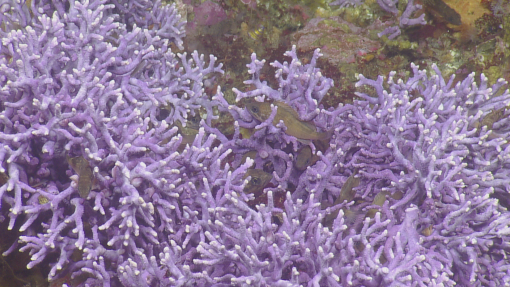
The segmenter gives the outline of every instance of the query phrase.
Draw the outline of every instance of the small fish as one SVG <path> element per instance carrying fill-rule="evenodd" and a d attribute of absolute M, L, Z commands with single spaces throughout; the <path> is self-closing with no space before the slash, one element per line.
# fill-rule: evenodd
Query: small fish
<path fill-rule="evenodd" d="M 241 164 L 244 164 L 245 163 L 247 158 L 255 159 L 257 155 L 257 151 L 253 150 L 252 150 L 243 154 L 241 161 Z"/>
<path fill-rule="evenodd" d="M 350 210 L 345 208 L 343 209 L 344 213 L 344 224 L 350 228 L 355 230 L 358 232 L 360 231 L 364 220 L 365 216 L 363 216 L 363 212 L 360 210 Z"/>
<path fill-rule="evenodd" d="M 423 0 L 423 4 L 428 8 L 439 15 L 446 21 L 451 24 L 456 25 L 461 25 L 462 23 L 461 19 L 461 15 L 441 0 Z"/>
<path fill-rule="evenodd" d="M 359 186 L 360 182 L 360 178 L 356 177 L 357 173 L 357 171 L 353 171 L 355 172 L 349 176 L 349 177 L 344 184 L 341 189 L 339 197 L 335 200 L 335 205 L 341 203 L 345 201 L 349 202 L 353 200 L 355 196 L 356 192 L 354 189 L 355 187 Z"/>
<path fill-rule="evenodd" d="M 432 234 L 433 230 L 433 225 L 429 225 L 428 227 L 424 228 L 421 232 L 422 235 L 426 236 L 430 236 Z"/>
<path fill-rule="evenodd" d="M 402 198 L 403 197 L 403 193 L 399 191 L 394 192 L 396 193 L 391 194 L 387 191 L 380 191 L 375 197 L 372 203 L 372 205 L 376 205 L 381 206 L 386 202 L 386 197 L 387 195 L 396 200 L 398 200 Z M 373 218 L 378 211 L 380 210 L 376 208 L 372 208 L 367 211 L 366 216 L 367 217 Z"/>
<path fill-rule="evenodd" d="M 31 17 L 33 18 L 34 16 L 34 14 L 32 10 L 32 0 L 27 0 L 25 3 L 27 7 Z"/>
<path fill-rule="evenodd" d="M 320 158 L 320 157 L 312 153 L 310 146 L 306 145 L 308 146 L 305 146 L 299 150 L 296 157 L 295 164 L 296 169 L 300 170 L 301 171 L 305 170 L 308 166 L 311 166 L 315 164 Z"/>
<path fill-rule="evenodd" d="M 482 120 L 480 124 L 480 127 L 487 126 L 487 129 L 491 130 L 493 129 L 493 125 L 494 123 L 499 121 L 500 120 L 504 117 L 505 109 L 503 108 L 504 109 L 494 110 L 493 110 L 485 116 Z"/>
<path fill-rule="evenodd" d="M 182 152 L 189 143 L 190 147 L 194 141 L 197 134 L 198 134 L 199 130 L 194 128 L 196 126 L 188 120 L 186 127 L 183 127 L 179 121 L 176 121 L 174 125 L 178 127 L 178 133 L 182 136 L 182 140 L 177 150 L 178 152 Z M 164 145 L 171 141 L 171 137 L 163 140 L 159 143 L 160 147 L 162 145 Z"/>
<path fill-rule="evenodd" d="M 191 134 L 185 135 L 187 134 L 180 134 L 182 135 L 182 139 L 181 143 L 178 148 L 177 151 L 180 152 L 184 151 L 187 145 L 192 146 L 196 136 L 196 134 Z M 197 133 L 198 135 L 198 130 Z"/>
<path fill-rule="evenodd" d="M 257 29 L 250 31 L 248 31 L 248 35 L 254 40 L 257 40 L 260 35 L 261 35 L 264 30 L 264 26 L 260 25 Z"/>
<path fill-rule="evenodd" d="M 200 130 L 192 128 L 189 124 L 185 127 L 181 127 L 180 123 L 175 124 L 179 127 L 179 131 L 182 137 L 182 139 L 181 143 L 178 148 L 177 152 L 182 152 L 188 144 L 191 146 L 195 140 L 196 136 L 199 132 L 199 131 Z"/>
<path fill-rule="evenodd" d="M 78 189 L 79 195 L 83 198 L 87 198 L 90 192 L 94 178 L 92 170 L 88 162 L 83 156 L 71 158 L 67 155 L 67 160 L 69 164 L 78 175 L 79 176 L 78 183 Z"/>
<path fill-rule="evenodd" d="M 257 40 L 264 30 L 264 26 L 262 25 L 258 25 L 260 26 L 256 29 L 250 29 L 250 28 L 247 23 L 243 22 L 242 22 L 240 26 L 240 29 L 243 35 L 245 36 L 249 36 L 251 39 L 256 40 Z"/>
<path fill-rule="evenodd" d="M 196 115 L 188 115 L 188 116 L 185 129 L 186 128 L 189 128 L 195 130 L 199 130 L 201 126 L 201 120 L 202 120 L 199 114 L 194 114 Z"/>
<path fill-rule="evenodd" d="M 256 131 L 255 129 L 251 129 L 240 127 L 239 129 L 243 139 L 247 139 L 251 138 L 251 137 Z"/>
<path fill-rule="evenodd" d="M 186 127 L 183 127 L 179 121 L 176 121 L 175 126 L 179 127 L 179 133 L 183 136 L 183 140 L 181 144 L 192 144 L 195 138 L 199 131 L 199 127 L 192 122 L 188 120 Z"/>
<path fill-rule="evenodd" d="M 339 196 L 335 201 L 333 205 L 337 205 L 342 203 L 345 201 L 349 202 L 353 200 L 355 196 L 356 192 L 354 189 L 355 187 L 359 186 L 360 179 L 354 176 L 358 175 L 356 170 L 346 181 L 342 187 Z M 334 212 L 327 215 L 323 220 L 323 225 L 326 227 L 331 227 L 334 220 L 338 217 L 339 210 Z M 356 222 L 356 217 L 360 217 L 359 216 L 358 212 L 345 209 L 343 209 L 347 221 L 352 222 Z"/>
<path fill-rule="evenodd" d="M 0 172 L 0 186 L 2 186 L 6 183 L 7 183 L 9 179 L 8 175 L 2 172 Z"/>
<path fill-rule="evenodd" d="M 258 169 L 248 169 L 246 173 L 244 174 L 243 179 L 246 179 L 247 177 L 251 177 L 251 178 L 247 185 L 244 187 L 243 192 L 249 194 L 256 194 L 262 191 L 271 180 L 273 177 L 271 174 L 267 173 L 262 170 Z"/>
<path fill-rule="evenodd" d="M 281 102 L 276 102 L 272 103 L 278 108 L 272 125 L 276 125 L 282 120 L 287 128 L 286 133 L 299 139 L 310 140 L 325 139 L 329 137 L 329 134 L 325 132 L 320 133 L 316 131 L 316 125 L 310 122 L 301 121 L 296 111 L 286 104 Z M 246 103 L 246 107 L 249 113 L 256 119 L 263 122 L 269 118 L 272 112 L 271 106 L 272 104 L 267 102 L 260 102 L 252 101 Z"/>
<path fill-rule="evenodd" d="M 142 60 L 133 70 L 130 74 L 130 76 L 134 76 L 135 75 L 144 69 L 146 65 L 146 60 Z"/>
<path fill-rule="evenodd" d="M 34 188 L 37 188 L 46 186 L 48 182 L 47 180 L 40 180 L 39 182 L 39 179 L 36 183 L 30 182 L 29 183 L 30 186 Z M 1 181 L 0 184 L 1 186 Z"/>

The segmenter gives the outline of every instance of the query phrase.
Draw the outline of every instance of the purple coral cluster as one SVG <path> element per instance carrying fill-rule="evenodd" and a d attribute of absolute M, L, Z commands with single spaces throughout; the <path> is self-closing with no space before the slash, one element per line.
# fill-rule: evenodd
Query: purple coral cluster
<path fill-rule="evenodd" d="M 501 79 L 489 87 L 483 74 L 476 83 L 474 73 L 454 85 L 454 76 L 446 81 L 437 67 L 433 65 L 431 77 L 412 64 L 413 75 L 407 80 L 395 79 L 395 73 L 391 73 L 385 82 L 381 76 L 376 80 L 369 80 L 360 75 L 358 86 L 370 86 L 375 92 L 375 97 L 365 93 L 357 94 L 364 100 L 355 102 L 356 108 L 345 106 L 341 121 L 351 127 L 338 130 L 336 140 L 336 152 L 346 156 L 340 164 L 359 168 L 361 182 L 357 192 L 364 198 L 371 198 L 379 192 L 403 193 L 403 198 L 385 203 L 381 210 L 381 221 L 374 224 L 366 221 L 363 230 L 373 230 L 365 242 L 364 258 L 359 267 L 376 273 L 387 286 L 398 283 L 405 285 L 444 286 L 501 286 L 509 283 L 506 239 L 509 235 L 507 206 L 500 205 L 496 198 L 506 198 L 510 190 L 509 163 L 510 158 L 508 106 L 510 102 L 510 93 L 503 88 L 508 84 Z M 388 261 L 385 265 L 380 262 L 381 254 Z"/>
<path fill-rule="evenodd" d="M 50 264 L 49 281 L 67 271 L 88 276 L 83 286 L 504 286 L 510 283 L 508 198 L 510 190 L 510 95 L 502 79 L 489 87 L 487 78 L 472 74 L 456 83 L 454 77 L 446 81 L 434 65 L 429 73 L 413 65 L 409 79 L 397 79 L 394 73 L 371 81 L 360 75 L 360 101 L 327 109 L 321 103 L 334 81 L 323 76 L 315 64 L 321 53 L 317 49 L 308 65 L 300 62 L 294 48 L 286 53 L 291 62 L 272 62 L 278 87 L 259 80 L 264 63 L 253 54 L 249 67 L 251 92 L 235 90 L 238 104 L 229 104 L 219 89 L 214 97 L 204 94 L 203 82 L 223 72 L 212 55 L 207 62 L 197 53 L 175 55 L 168 46 L 181 46 L 184 31 L 175 7 L 144 1 L 70 0 L 32 1 L 28 8 L 23 1 L 3 1 L 0 56 L 0 159 L 2 216 L 9 216 L 9 228 L 18 228 L 23 235 L 4 254 L 20 249 L 31 254 L 30 268 L 45 261 Z M 326 144 L 297 138 L 287 132 L 287 122 L 272 123 L 280 106 L 272 105 L 270 118 L 261 122 L 245 109 L 242 101 L 283 102 L 295 110 L 299 121 L 306 121 L 330 135 Z M 253 205 L 254 195 L 243 192 L 250 179 L 243 176 L 253 167 L 271 174 L 273 178 L 263 191 L 268 200 Z M 92 170 L 90 193 L 79 193 L 80 175 L 67 164 L 66 158 L 83 158 Z M 219 111 L 228 111 L 235 120 L 234 136 L 225 136 L 211 124 Z M 194 140 L 181 151 L 181 128 L 197 117 L 202 119 Z M 352 201 L 335 204 L 350 176 L 359 178 Z M 317 159 L 303 171 L 295 166 L 302 148 L 309 147 Z M 323 219 L 338 210 L 338 214 L 330 226 Z M 256 130 L 247 138 L 241 130 Z M 364 216 L 367 210 L 377 210 L 373 216 Z M 372 203 L 382 195 L 385 203 Z"/>
<path fill-rule="evenodd" d="M 510 190 L 510 147 L 508 142 L 510 134 L 509 110 L 510 95 L 502 78 L 490 87 L 484 74 L 476 83 L 474 73 L 454 85 L 455 77 L 445 80 L 437 67 L 433 65 L 431 75 L 412 64 L 412 75 L 405 81 L 391 73 L 385 82 L 381 76 L 376 80 L 368 80 L 361 75 L 357 85 L 373 93 L 359 93 L 360 100 L 352 104 L 326 110 L 318 103 L 332 83 L 313 67 L 319 54 L 317 49 L 310 64 L 303 65 L 299 62 L 294 49 L 286 54 L 292 58 L 290 63 L 273 63 L 279 84 L 276 91 L 258 80 L 258 73 L 263 63 L 252 56 L 252 63 L 247 66 L 253 78 L 245 83 L 256 86 L 255 90 L 248 92 L 235 91 L 239 98 L 252 97 L 259 100 L 284 101 L 300 112 L 302 103 L 306 103 L 308 110 L 299 115 L 304 119 L 314 122 L 319 129 L 335 129 L 327 150 L 316 152 L 320 159 L 297 178 L 284 177 L 274 170 L 276 189 L 266 188 L 271 193 L 291 188 L 283 209 L 284 219 L 291 226 L 278 229 L 289 242 L 295 242 L 295 260 L 287 263 L 301 272 L 292 271 L 301 285 L 307 281 L 310 286 L 343 284 L 357 286 L 470 286 L 480 284 L 484 286 L 501 286 L 509 283 L 508 259 L 509 213 L 505 204 Z M 258 152 L 255 162 L 264 160 L 264 154 L 274 154 L 273 147 L 289 151 L 288 158 L 292 159 L 303 144 L 315 144 L 287 141 L 282 122 L 274 127 L 270 118 L 258 126 L 263 135 L 256 133 L 248 139 L 239 140 L 237 148 L 251 141 Z M 365 202 L 357 205 L 341 204 L 321 210 L 321 206 L 329 206 L 339 197 L 347 177 L 356 173 L 360 181 L 355 197 Z M 249 126 L 250 115 L 242 109 L 232 105 L 228 107 L 239 126 Z M 322 219 L 329 213 L 345 207 L 329 229 L 322 226 Z M 371 203 L 380 194 L 392 195 L 402 193 L 402 198 L 395 199 L 388 196 L 382 207 Z M 355 219 L 349 209 L 366 211 L 373 208 L 379 211 L 372 219 L 355 213 Z M 314 244 L 324 242 L 318 250 Z M 295 213 L 293 220 L 286 218 Z M 295 210 L 303 210 L 299 216 Z"/>
<path fill-rule="evenodd" d="M 172 126 L 179 121 L 185 127 L 188 117 L 198 114 L 198 107 L 209 123 L 213 118 L 213 104 L 203 92 L 203 82 L 208 75 L 223 72 L 211 55 L 208 65 L 196 51 L 190 55 L 173 53 L 169 48 L 172 43 L 181 47 L 184 24 L 173 6 L 162 6 L 160 2 L 132 1 L 114 5 L 106 1 L 32 1 L 31 7 L 15 2 L 2 4 L 7 13 L 3 23 L 8 29 L 2 32 L 2 54 L 0 58 L 1 106 L 1 172 L 9 178 L 0 189 L 4 213 L 10 217 L 9 229 L 22 220 L 20 242 L 15 242 L 5 255 L 20 247 L 32 255 L 29 268 L 42 262 L 50 254 L 57 254 L 57 261 L 51 262 L 50 281 L 64 268 L 87 273 L 107 286 L 123 280 L 135 261 L 139 263 L 146 254 L 158 255 L 171 246 L 171 233 L 182 246 L 182 234 L 187 215 L 185 190 L 192 188 L 189 184 L 200 177 L 200 170 L 220 165 L 217 161 L 227 151 L 211 147 L 214 135 L 198 136 L 193 149 L 179 154 L 177 150 L 181 137 L 176 135 L 177 128 Z M 74 173 L 66 163 L 66 157 L 83 157 L 93 171 L 93 181 L 90 192 L 85 198 L 79 197 Z M 147 273 L 170 280 L 159 267 L 140 275 L 150 283 Z M 84 259 L 75 263 L 70 257 L 78 251 Z M 141 9 L 124 11 L 120 7 L 140 7 Z M 179 262 L 179 269 L 185 272 L 184 262 Z M 217 184 L 215 178 L 210 178 L 211 187 Z M 205 158 L 202 150 L 211 148 Z M 214 169 L 213 175 L 223 171 Z M 160 143 L 169 138 L 167 145 Z"/>

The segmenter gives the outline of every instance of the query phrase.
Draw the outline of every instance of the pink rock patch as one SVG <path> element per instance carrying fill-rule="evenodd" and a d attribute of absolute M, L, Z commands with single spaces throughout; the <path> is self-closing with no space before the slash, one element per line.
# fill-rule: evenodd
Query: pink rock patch
<path fill-rule="evenodd" d="M 205 25 L 209 26 L 214 25 L 226 19 L 227 17 L 226 13 L 222 7 L 218 4 L 210 1 L 207 1 L 196 7 L 194 7 L 194 11 L 195 15 L 194 21 L 199 25 L 205 26 Z"/>
<path fill-rule="evenodd" d="M 357 57 L 362 57 L 369 53 L 377 51 L 381 46 L 380 42 L 372 40 L 368 38 L 369 28 L 364 28 L 358 27 L 353 24 L 343 20 L 339 17 L 332 17 L 327 19 L 321 18 L 317 18 L 310 20 L 306 26 L 301 31 L 297 32 L 293 35 L 297 48 L 301 51 L 312 51 L 320 47 L 324 58 L 333 65 L 337 65 L 343 63 L 355 63 Z"/>

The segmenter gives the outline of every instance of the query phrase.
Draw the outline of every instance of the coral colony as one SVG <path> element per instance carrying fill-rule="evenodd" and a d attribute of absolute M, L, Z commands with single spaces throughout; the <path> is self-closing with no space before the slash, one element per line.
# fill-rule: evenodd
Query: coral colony
<path fill-rule="evenodd" d="M 510 284 L 510 216 L 508 198 L 510 190 L 510 95 L 502 78 L 490 87 L 486 76 L 472 74 L 463 80 L 444 79 L 437 67 L 425 71 L 414 65 L 407 81 L 392 74 L 372 80 L 359 75 L 360 101 L 327 109 L 320 103 L 333 83 L 314 66 L 321 53 L 317 50 L 308 64 L 301 64 L 294 48 L 286 53 L 290 62 L 272 63 L 279 86 L 272 87 L 258 77 L 265 62 L 253 56 L 249 68 L 251 91 L 235 90 L 238 105 L 229 104 L 219 89 L 216 95 L 206 95 L 202 87 L 207 79 L 224 73 L 212 55 L 207 61 L 196 53 L 175 55 L 169 47 L 181 45 L 185 30 L 174 7 L 143 1 L 70 0 L 32 1 L 28 6 L 22 1 L 1 2 L 0 103 L 1 212 L 10 229 L 17 228 L 22 235 L 3 255 L 19 250 L 31 254 L 30 269 L 38 264 L 50 264 L 49 280 L 54 280 L 63 274 L 88 275 L 82 286 L 504 286 Z M 235 120 L 235 133 L 227 137 L 211 124 L 219 111 L 228 111 Z M 182 130 L 196 128 L 194 138 L 185 145 Z M 299 129 L 311 130 L 307 139 Z"/>

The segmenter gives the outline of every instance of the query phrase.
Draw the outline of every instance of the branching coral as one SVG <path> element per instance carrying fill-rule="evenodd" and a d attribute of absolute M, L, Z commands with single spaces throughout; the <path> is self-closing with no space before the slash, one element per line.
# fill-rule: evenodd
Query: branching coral
<path fill-rule="evenodd" d="M 500 286 L 510 283 L 507 241 L 510 235 L 505 199 L 510 191 L 510 95 L 503 79 L 489 87 L 485 76 L 445 80 L 436 66 L 427 72 L 411 64 L 412 75 L 407 79 L 397 79 L 395 73 L 371 81 L 361 75 L 357 86 L 364 89 L 355 103 L 327 109 L 320 103 L 334 82 L 322 75 L 316 65 L 320 53 L 317 49 L 308 65 L 300 62 L 294 48 L 286 53 L 291 62 L 273 62 L 278 88 L 259 79 L 264 62 L 253 56 L 249 68 L 251 92 L 235 89 L 239 105 L 229 105 L 220 90 L 211 98 L 201 89 L 206 78 L 223 72 L 212 55 L 207 63 L 197 52 L 175 55 L 168 44 L 180 45 L 184 32 L 174 7 L 140 1 L 83 1 L 32 1 L 30 9 L 23 3 L 5 1 L 3 6 L 0 59 L 0 159 L 2 214 L 10 218 L 9 229 L 19 222 L 22 235 L 4 254 L 20 249 L 32 255 L 28 268 L 50 260 L 49 280 L 57 278 L 63 270 L 87 275 L 84 286 L 228 286 L 232 285 L 307 286 L 469 286 L 473 285 Z M 219 110 L 229 112 L 235 120 L 234 134 L 228 137 L 211 125 Z M 181 128 L 197 115 L 203 116 L 195 137 L 184 148 Z M 244 192 L 254 179 L 253 169 L 270 174 L 267 185 L 261 186 L 257 194 Z M 270 106 L 267 118 L 247 109 L 256 103 Z M 311 157 L 303 168 L 296 165 L 305 147 Z M 300 138 L 293 125 L 308 129 L 315 137 Z M 137 5 L 153 10 L 131 11 Z M 254 130 L 250 137 L 242 129 Z M 83 258 L 74 262 L 77 253 Z"/>

